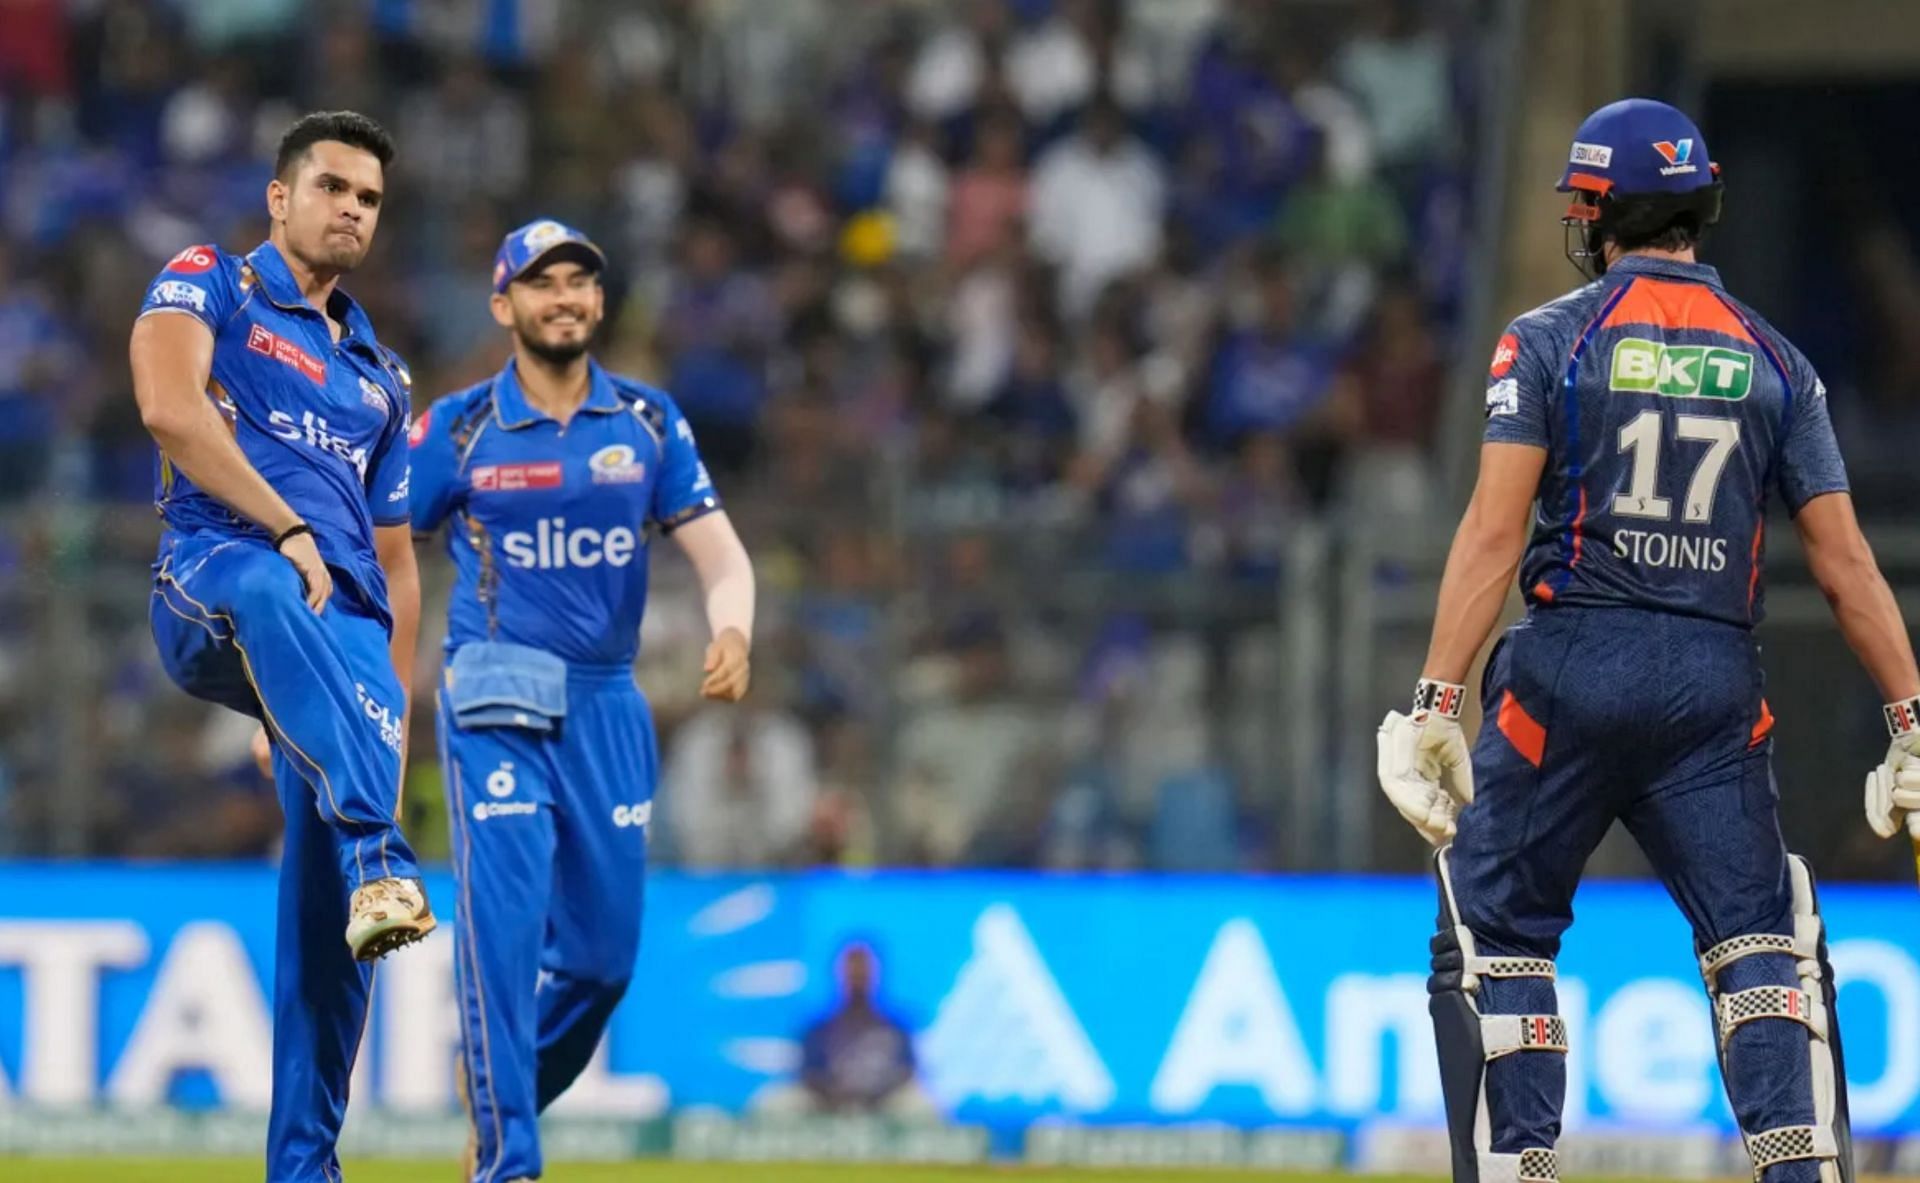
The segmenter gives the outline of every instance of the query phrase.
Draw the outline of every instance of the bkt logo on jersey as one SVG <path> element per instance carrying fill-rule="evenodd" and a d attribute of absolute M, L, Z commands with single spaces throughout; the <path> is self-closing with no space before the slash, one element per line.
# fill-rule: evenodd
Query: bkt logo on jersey
<path fill-rule="evenodd" d="M 579 527 L 569 531 L 563 518 L 541 519 L 533 533 L 518 531 L 505 534 L 500 542 L 509 565 L 523 569 L 548 570 L 595 567 L 603 562 L 612 567 L 624 567 L 631 562 L 637 549 L 637 535 L 629 528 L 619 525 L 603 531 L 592 527 Z"/>
<path fill-rule="evenodd" d="M 289 412 L 274 410 L 268 416 L 271 434 L 285 441 L 305 444 L 352 464 L 361 478 L 365 478 L 368 462 L 367 449 L 363 446 L 357 446 L 347 437 L 335 434 L 327 420 L 311 411 L 303 411 L 297 421 Z"/>
<path fill-rule="evenodd" d="M 1736 401 L 1746 398 L 1750 392 L 1754 359 L 1752 354 L 1734 349 L 1694 345 L 1671 345 L 1639 338 L 1625 338 L 1616 344 L 1611 360 L 1610 389 L 1617 391 L 1654 394 L 1670 397 L 1695 397 Z"/>

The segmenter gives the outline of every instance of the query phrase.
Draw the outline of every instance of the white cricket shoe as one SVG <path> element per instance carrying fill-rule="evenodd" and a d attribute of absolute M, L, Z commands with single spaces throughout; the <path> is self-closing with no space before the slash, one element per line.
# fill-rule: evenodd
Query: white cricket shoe
<path fill-rule="evenodd" d="M 436 927 L 437 922 L 430 911 L 423 887 L 419 880 L 388 877 L 371 881 L 358 888 L 352 895 L 346 938 L 356 961 L 374 961 L 397 949 L 422 939 Z"/>

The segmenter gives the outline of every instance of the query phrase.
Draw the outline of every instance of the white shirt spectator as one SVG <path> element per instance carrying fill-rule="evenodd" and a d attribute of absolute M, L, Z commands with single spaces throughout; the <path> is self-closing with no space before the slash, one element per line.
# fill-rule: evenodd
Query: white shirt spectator
<path fill-rule="evenodd" d="M 814 743 L 803 724 L 787 713 L 710 705 L 693 716 L 677 731 L 663 777 L 664 809 L 682 865 L 697 867 L 758 867 L 778 864 L 799 848 L 806 835 L 817 793 Z"/>
<path fill-rule="evenodd" d="M 1436 31 L 1428 30 L 1397 37 L 1373 35 L 1359 37 L 1339 52 L 1335 72 L 1340 83 L 1357 96 L 1372 125 L 1379 159 L 1387 165 L 1414 163 L 1431 158 L 1444 148 L 1452 105 L 1449 94 L 1449 63 L 1446 43 Z"/>
<path fill-rule="evenodd" d="M 1103 136 L 1098 132 L 1077 134 L 1048 151 L 1034 171 L 1030 239 L 1037 254 L 1061 267 L 1061 307 L 1073 319 L 1085 314 L 1108 282 L 1152 263 L 1159 253 L 1166 187 L 1162 165 L 1143 143 L 1125 134 Z"/>
<path fill-rule="evenodd" d="M 1028 121 L 1042 126 L 1091 100 L 1101 77 L 1095 54 L 1081 30 L 1063 17 L 1057 15 L 1020 36 L 1009 48 L 1005 60 L 1008 84 Z M 1154 67 L 1130 38 L 1121 42 L 1115 53 L 1111 76 L 1106 81 L 1112 97 L 1128 110 L 1137 110 L 1151 103 L 1154 93 Z"/>
<path fill-rule="evenodd" d="M 947 166 L 929 144 L 930 132 L 922 130 L 903 139 L 893 153 L 885 183 L 885 202 L 895 220 L 896 248 L 902 256 L 917 263 L 936 258 L 944 251 L 949 185 Z"/>

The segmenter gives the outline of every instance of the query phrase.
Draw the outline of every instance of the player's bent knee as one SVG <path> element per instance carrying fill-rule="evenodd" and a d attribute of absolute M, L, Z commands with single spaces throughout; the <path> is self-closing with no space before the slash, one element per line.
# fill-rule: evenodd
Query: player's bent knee
<path fill-rule="evenodd" d="M 1537 1139 L 1547 1144 L 1496 1153 L 1492 1148 L 1492 1118 L 1501 1101 L 1486 1094 L 1488 1065 L 1512 1055 L 1566 1054 L 1567 1042 L 1564 1021 L 1557 1013 L 1500 1013 L 1487 996 L 1489 983 L 1532 979 L 1543 981 L 1545 998 L 1551 1003 L 1555 966 L 1549 958 L 1481 956 L 1474 935 L 1462 921 L 1443 849 L 1434 856 L 1440 891 L 1439 929 L 1431 940 L 1430 1014 L 1433 1019 L 1456 1183 L 1543 1183 L 1557 1179 L 1557 1155 L 1548 1136 Z M 1548 1116 L 1557 1127 L 1557 1110 Z"/>
<path fill-rule="evenodd" d="M 1716 944 L 1700 955 L 1700 969 L 1712 1002 L 1720 1056 L 1730 1095 L 1740 1088 L 1741 1073 L 1724 1070 L 1735 1033 L 1750 1023 L 1790 1023 L 1806 1028 L 1812 1096 L 1812 1125 L 1787 1124 L 1741 1130 L 1758 1178 L 1769 1166 L 1792 1161 L 1817 1160 L 1823 1183 L 1850 1183 L 1853 1177 L 1852 1151 L 1834 981 L 1810 867 L 1801 856 L 1789 856 L 1792 885 L 1793 933 L 1743 933 Z M 1736 989 L 1726 979 L 1741 976 L 1732 968 L 1754 957 L 1791 967 L 1797 984 L 1759 984 Z M 1731 1096 L 1737 1110 L 1743 1098 Z"/>

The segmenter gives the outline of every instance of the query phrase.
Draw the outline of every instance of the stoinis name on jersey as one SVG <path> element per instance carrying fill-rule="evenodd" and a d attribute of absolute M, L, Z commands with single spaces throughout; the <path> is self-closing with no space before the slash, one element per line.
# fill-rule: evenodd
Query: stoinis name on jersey
<path fill-rule="evenodd" d="M 564 480 L 562 465 L 557 461 L 549 461 L 475 466 L 470 472 L 471 487 L 474 492 L 513 492 L 556 488 L 561 486 Z"/>
<path fill-rule="evenodd" d="M 247 343 L 248 350 L 274 359 L 297 370 L 317 385 L 324 385 L 326 376 L 325 364 L 304 351 L 295 343 L 277 335 L 261 325 L 255 324 L 250 327 Z"/>

